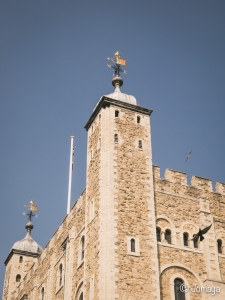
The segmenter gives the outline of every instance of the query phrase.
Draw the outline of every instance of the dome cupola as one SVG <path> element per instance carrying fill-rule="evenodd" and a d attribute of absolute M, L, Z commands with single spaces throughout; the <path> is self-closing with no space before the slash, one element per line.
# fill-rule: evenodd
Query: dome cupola
<path fill-rule="evenodd" d="M 138 105 L 137 102 L 136 98 L 134 96 L 123 93 L 120 90 L 120 88 L 123 84 L 123 80 L 122 78 L 117 76 L 112 79 L 112 85 L 113 85 L 115 89 L 113 93 L 106 95 L 105 96 L 109 98 L 125 102 L 130 104 L 137 105 Z"/>

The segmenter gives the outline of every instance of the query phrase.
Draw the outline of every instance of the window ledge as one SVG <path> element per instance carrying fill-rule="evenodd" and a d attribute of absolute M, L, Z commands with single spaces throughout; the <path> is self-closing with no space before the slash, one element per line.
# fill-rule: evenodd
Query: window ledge
<path fill-rule="evenodd" d="M 187 251 L 192 252 L 202 253 L 201 254 L 203 253 L 203 250 L 195 249 L 197 248 L 192 248 L 185 246 L 182 247 L 177 245 L 163 243 L 161 242 L 157 242 L 159 245 L 167 247 L 174 248 Z M 225 255 L 224 256 L 225 258 Z"/>
<path fill-rule="evenodd" d="M 225 254 L 218 253 L 218 256 L 225 258 Z"/>
<path fill-rule="evenodd" d="M 140 253 L 138 252 L 133 252 L 129 251 L 128 254 L 128 255 L 135 256 L 140 256 Z"/>
<path fill-rule="evenodd" d="M 83 265 L 84 261 L 84 259 L 78 264 L 77 269 L 78 269 Z"/>
<path fill-rule="evenodd" d="M 56 290 L 55 295 L 59 293 L 58 292 L 62 289 L 63 285 L 62 285 Z"/>

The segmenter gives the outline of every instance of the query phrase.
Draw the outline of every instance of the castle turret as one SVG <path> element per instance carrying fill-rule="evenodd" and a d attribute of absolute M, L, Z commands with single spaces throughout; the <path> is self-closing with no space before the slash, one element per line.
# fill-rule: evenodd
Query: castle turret
<path fill-rule="evenodd" d="M 33 229 L 32 218 L 34 216 L 32 208 L 37 208 L 32 204 L 34 204 L 33 200 L 30 201 L 29 212 L 25 215 L 28 215 L 28 222 L 25 227 L 27 231 L 26 235 L 23 239 L 18 241 L 14 244 L 5 261 L 6 269 L 4 285 L 3 294 L 3 300 L 10 300 L 12 297 L 12 295 L 18 286 L 19 286 L 20 282 L 27 273 L 35 261 L 37 257 L 39 257 L 43 250 L 39 244 L 31 238 L 31 230 Z"/>

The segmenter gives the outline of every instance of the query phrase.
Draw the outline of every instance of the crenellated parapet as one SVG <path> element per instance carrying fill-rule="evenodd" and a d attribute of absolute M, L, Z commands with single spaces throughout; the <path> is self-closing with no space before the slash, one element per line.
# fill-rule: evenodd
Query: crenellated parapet
<path fill-rule="evenodd" d="M 204 178 L 197 176 L 192 176 L 191 181 L 191 185 L 187 185 L 187 177 L 186 173 L 170 169 L 166 169 L 164 174 L 164 178 L 160 178 L 160 167 L 158 166 L 153 166 L 153 171 L 154 181 L 159 180 L 157 179 L 164 180 L 165 180 L 171 183 L 174 183 L 189 187 L 193 187 L 200 190 L 207 192 L 213 192 L 218 193 L 222 195 L 225 195 L 225 183 L 217 182 L 215 185 L 215 189 L 214 192 L 212 186 L 212 182 L 210 179 Z"/>
<path fill-rule="evenodd" d="M 153 166 L 154 187 L 156 206 L 160 214 L 164 213 L 163 210 L 168 214 L 173 213 L 172 208 L 178 209 L 177 214 L 187 219 L 186 209 L 190 211 L 192 210 L 188 217 L 191 221 L 192 218 L 200 227 L 202 222 L 199 218 L 199 214 L 204 213 L 204 223 L 208 224 L 209 220 L 209 213 L 217 223 L 216 228 L 224 227 L 225 215 L 225 183 L 217 182 L 213 191 L 212 180 L 196 176 L 192 176 L 190 185 L 187 184 L 187 178 L 186 173 L 169 169 L 165 169 L 164 178 L 160 178 L 160 168 L 157 166 Z M 223 222 L 218 223 L 217 220 L 223 220 Z"/>

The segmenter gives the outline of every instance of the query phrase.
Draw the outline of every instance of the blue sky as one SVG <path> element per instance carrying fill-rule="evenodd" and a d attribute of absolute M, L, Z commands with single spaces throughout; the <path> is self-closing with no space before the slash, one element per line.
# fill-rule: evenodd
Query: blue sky
<path fill-rule="evenodd" d="M 1 182 L 0 197 L 1 205 L 0 234 L 2 242 L 0 249 L 0 281 L 2 287 L 5 269 L 3 264 L 13 244 L 25 236 L 25 226 L 27 219 L 22 215 L 23 207 L 32 198 L 39 207 L 38 219 L 34 220 L 33 237 L 43 248 L 66 215 L 69 158 L 70 135 L 75 134 L 75 169 L 73 173 L 72 204 L 77 199 L 85 187 L 86 155 L 86 145 L 87 137 L 84 126 L 100 97 L 113 91 L 111 83 L 112 70 L 107 68 L 106 57 L 112 56 L 118 49 L 126 60 L 128 74 L 123 76 L 124 81 L 123 92 L 134 95 L 141 106 L 153 109 L 151 120 L 153 164 L 161 166 L 161 177 L 167 167 L 187 173 L 189 184 L 192 174 L 212 179 L 214 186 L 216 181 L 225 182 L 225 140 L 224 136 L 225 118 L 225 1 L 190 1 L 159 0 L 125 1 L 113 2 L 108 0 L 84 1 L 67 0 L 11 1 L 0 0 L 0 139 L 0 178 Z M 190 159 L 185 164 L 185 158 L 190 150 L 194 151 Z"/>

